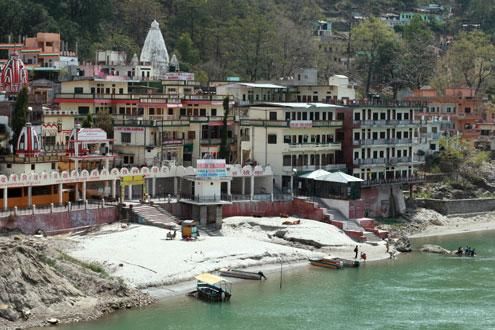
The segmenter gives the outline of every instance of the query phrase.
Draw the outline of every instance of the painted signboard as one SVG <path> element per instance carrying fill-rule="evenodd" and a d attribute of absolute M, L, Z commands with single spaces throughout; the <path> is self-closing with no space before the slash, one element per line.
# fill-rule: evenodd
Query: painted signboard
<path fill-rule="evenodd" d="M 197 160 L 197 164 L 196 177 L 223 177 L 227 176 L 226 169 L 226 163 L 225 159 L 203 159 Z"/>

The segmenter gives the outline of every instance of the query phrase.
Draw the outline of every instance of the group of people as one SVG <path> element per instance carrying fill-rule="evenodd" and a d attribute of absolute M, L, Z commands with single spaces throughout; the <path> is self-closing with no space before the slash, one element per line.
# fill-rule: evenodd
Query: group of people
<path fill-rule="evenodd" d="M 360 257 L 361 260 L 365 261 L 367 260 L 367 256 L 365 252 L 361 252 Z M 354 258 L 357 259 L 359 251 L 358 245 L 357 244 L 354 250 L 355 256 Z"/>
<path fill-rule="evenodd" d="M 476 254 L 475 248 L 472 248 L 468 246 L 465 248 L 459 247 L 455 254 L 459 256 L 467 256 L 474 257 Z"/>

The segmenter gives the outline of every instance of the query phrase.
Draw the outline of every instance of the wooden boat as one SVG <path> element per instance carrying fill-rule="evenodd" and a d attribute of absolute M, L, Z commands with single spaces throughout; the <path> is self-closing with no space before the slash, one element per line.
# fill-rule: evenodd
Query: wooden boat
<path fill-rule="evenodd" d="M 358 260 L 354 260 L 339 258 L 332 258 L 335 260 L 341 260 L 343 263 L 343 267 L 346 268 L 355 268 L 360 266 L 360 262 Z"/>
<path fill-rule="evenodd" d="M 228 281 L 218 276 L 208 273 L 204 273 L 195 277 L 197 281 L 197 285 L 196 290 L 189 293 L 188 295 L 209 302 L 225 302 L 230 300 L 231 296 L 231 283 Z"/>
<path fill-rule="evenodd" d="M 342 269 L 344 265 L 343 261 L 338 259 L 338 258 L 313 258 L 309 259 L 310 263 L 315 266 L 333 269 Z"/>
<path fill-rule="evenodd" d="M 221 269 L 220 271 L 220 275 L 223 276 L 227 277 L 231 277 L 250 280 L 259 280 L 266 279 L 266 277 L 261 271 L 259 272 L 252 272 L 239 270 L 231 269 Z"/>

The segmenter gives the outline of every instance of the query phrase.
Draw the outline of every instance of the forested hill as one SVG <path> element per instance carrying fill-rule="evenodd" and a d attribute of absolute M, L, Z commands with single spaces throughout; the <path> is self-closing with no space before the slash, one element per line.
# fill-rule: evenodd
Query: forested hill
<path fill-rule="evenodd" d="M 0 0 L 0 38 L 5 42 L 10 34 L 15 41 L 20 36 L 30 36 L 40 31 L 59 32 L 72 50 L 77 47 L 81 59 L 92 59 L 96 49 L 124 50 L 129 54 L 138 53 L 152 20 L 156 19 L 160 23 L 169 52 L 177 54 L 185 69 L 193 69 L 209 79 L 220 79 L 231 74 L 250 80 L 288 76 L 295 67 L 316 65 L 316 49 L 310 38 L 312 24 L 315 20 L 328 18 L 339 19 L 345 23 L 355 12 L 365 16 L 374 16 L 389 12 L 398 12 L 434 2 L 450 8 L 453 14 L 438 33 L 456 34 L 462 22 L 479 23 L 484 31 L 490 33 L 495 32 L 495 0 L 439 0 L 435 1 L 411 0 L 171 0 Z"/>

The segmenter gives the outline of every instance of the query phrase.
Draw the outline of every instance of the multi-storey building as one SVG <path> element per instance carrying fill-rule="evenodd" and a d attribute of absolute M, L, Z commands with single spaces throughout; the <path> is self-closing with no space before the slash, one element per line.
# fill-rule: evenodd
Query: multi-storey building
<path fill-rule="evenodd" d="M 439 95 L 436 90 L 429 88 L 424 88 L 415 91 L 413 95 L 406 98 L 406 100 L 414 102 L 420 102 L 424 105 L 416 110 L 416 118 L 429 119 L 434 119 L 441 122 L 441 131 L 449 135 L 460 133 L 462 138 L 473 143 L 478 139 L 480 131 L 476 128 L 478 123 L 485 122 L 493 122 L 493 115 L 486 112 L 484 108 L 482 100 L 474 96 L 474 90 L 469 88 L 448 88 L 444 91 L 443 95 Z"/>
<path fill-rule="evenodd" d="M 372 105 L 355 105 L 339 111 L 344 112 L 345 121 L 343 134 L 345 138 L 343 145 L 345 158 L 349 171 L 355 176 L 370 182 L 392 182 L 410 178 L 415 176 L 414 166 L 416 162 L 414 158 L 420 122 L 414 119 L 415 109 L 412 105 L 398 106 Z"/>
<path fill-rule="evenodd" d="M 288 189 L 292 178 L 295 174 L 322 168 L 327 170 L 344 168 L 340 141 L 337 135 L 337 129 L 342 127 L 343 123 L 338 117 L 337 112 L 338 106 L 319 103 L 261 103 L 250 107 L 241 114 L 240 125 L 240 157 L 242 163 L 253 163 L 263 165 L 270 165 L 273 170 L 276 187 Z"/>

